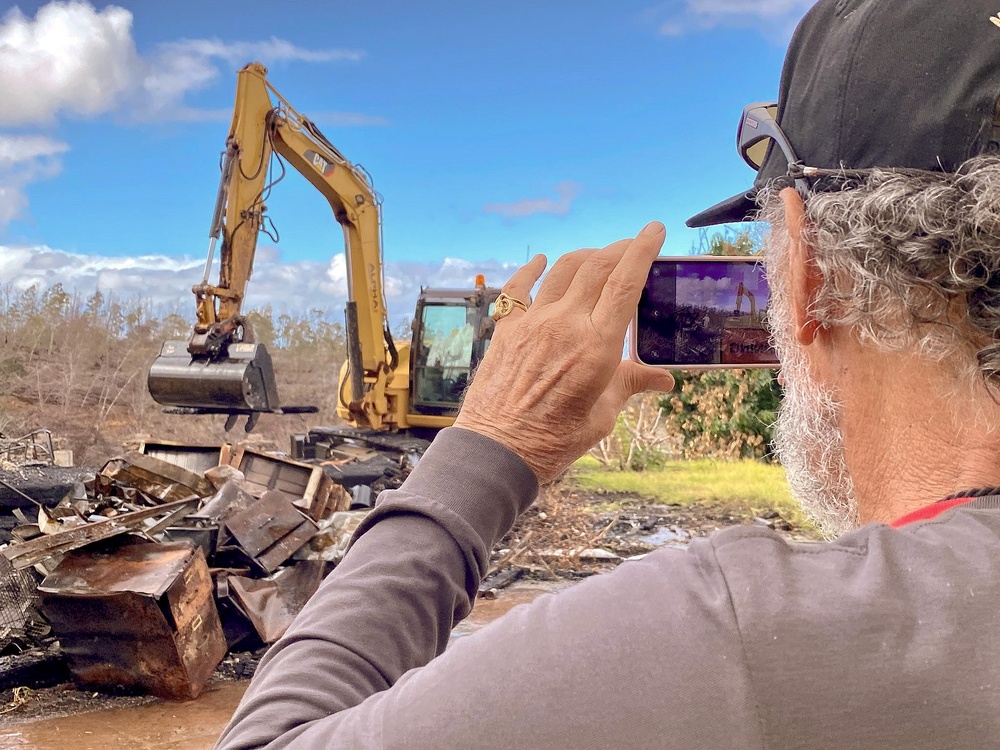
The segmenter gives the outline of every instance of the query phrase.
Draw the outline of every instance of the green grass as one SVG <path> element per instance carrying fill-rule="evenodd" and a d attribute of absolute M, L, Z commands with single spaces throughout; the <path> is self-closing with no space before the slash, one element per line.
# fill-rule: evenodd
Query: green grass
<path fill-rule="evenodd" d="M 569 480 L 580 489 L 598 492 L 621 493 L 639 496 L 652 502 L 688 505 L 699 503 L 724 508 L 736 514 L 750 516 L 772 509 L 797 526 L 808 525 L 799 507 L 792 497 L 782 467 L 750 460 L 729 462 L 708 460 L 672 461 L 662 467 L 641 472 L 605 470 L 594 458 L 586 456 L 575 463 Z"/>

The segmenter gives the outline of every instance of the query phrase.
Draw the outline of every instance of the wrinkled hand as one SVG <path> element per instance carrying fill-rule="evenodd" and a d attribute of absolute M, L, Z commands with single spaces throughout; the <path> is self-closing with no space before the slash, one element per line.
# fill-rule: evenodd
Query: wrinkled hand
<path fill-rule="evenodd" d="M 633 239 L 619 241 L 599 250 L 580 250 L 561 257 L 551 269 L 528 311 L 515 310 L 497 323 L 491 345 L 466 395 L 455 424 L 497 440 L 524 458 L 541 483 L 549 482 L 612 430 L 617 416 L 630 396 L 646 390 L 670 391 L 674 384 L 669 372 L 621 359 L 626 331 L 638 303 L 651 264 L 662 245 L 665 234 L 664 226 L 654 221 Z M 502 291 L 524 301 L 545 268 L 545 256 L 537 256 L 513 275 Z"/>

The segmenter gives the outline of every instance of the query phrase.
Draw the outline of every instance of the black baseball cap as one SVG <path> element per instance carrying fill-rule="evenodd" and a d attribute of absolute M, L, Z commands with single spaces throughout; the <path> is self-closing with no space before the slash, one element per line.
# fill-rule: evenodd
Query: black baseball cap
<path fill-rule="evenodd" d="M 968 158 L 1000 148 L 1000 127 L 997 123 L 1000 92 L 1000 0 L 819 0 L 801 21 L 792 38 L 781 75 L 776 121 L 801 163 L 815 168 L 852 170 L 885 167 L 951 172 Z M 772 141 L 752 188 L 701 212 L 686 222 L 691 228 L 752 220 L 757 209 L 754 196 L 761 187 L 788 174 L 788 159 Z"/>

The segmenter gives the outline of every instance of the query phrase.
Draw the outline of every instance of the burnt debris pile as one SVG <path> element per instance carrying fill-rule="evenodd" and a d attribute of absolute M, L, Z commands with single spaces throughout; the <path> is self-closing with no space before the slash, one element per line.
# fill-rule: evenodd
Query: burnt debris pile
<path fill-rule="evenodd" d="M 139 690 L 175 700 L 197 697 L 229 650 L 250 651 L 276 641 L 345 552 L 352 533 L 368 510 L 350 510 L 362 493 L 339 484 L 338 468 L 293 460 L 280 453 L 243 447 L 147 443 L 94 471 L 6 463 L 0 470 L 0 513 L 6 522 L 0 526 L 0 569 L 0 689 L 4 688 L 3 657 L 59 653 L 78 685 L 104 690 Z"/>

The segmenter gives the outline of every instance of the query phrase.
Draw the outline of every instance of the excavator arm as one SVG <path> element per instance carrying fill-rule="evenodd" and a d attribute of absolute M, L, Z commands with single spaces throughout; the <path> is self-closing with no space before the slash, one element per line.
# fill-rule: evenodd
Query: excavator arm
<path fill-rule="evenodd" d="M 196 299 L 196 323 L 186 348 L 188 362 L 179 349 L 183 342 L 168 342 L 149 373 L 149 392 L 161 404 L 179 409 L 232 414 L 280 411 L 270 359 L 260 344 L 254 344 L 242 310 L 260 231 L 264 228 L 272 156 L 277 155 L 301 174 L 326 198 L 343 230 L 347 263 L 349 300 L 347 309 L 349 398 L 341 396 L 356 423 L 380 430 L 390 415 L 386 392 L 399 358 L 389 330 L 382 283 L 380 199 L 367 175 L 343 156 L 306 117 L 299 114 L 266 79 L 266 67 L 252 62 L 239 72 L 234 112 L 222 163 L 222 174 L 210 234 L 209 255 L 202 282 L 193 288 Z M 217 244 L 221 241 L 219 284 L 208 283 Z"/>
<path fill-rule="evenodd" d="M 747 289 L 742 281 L 738 284 L 736 300 L 736 312 L 739 313 L 742 309 L 742 302 L 745 295 L 748 298 L 750 306 L 750 314 L 752 318 L 757 316 L 755 295 Z"/>

